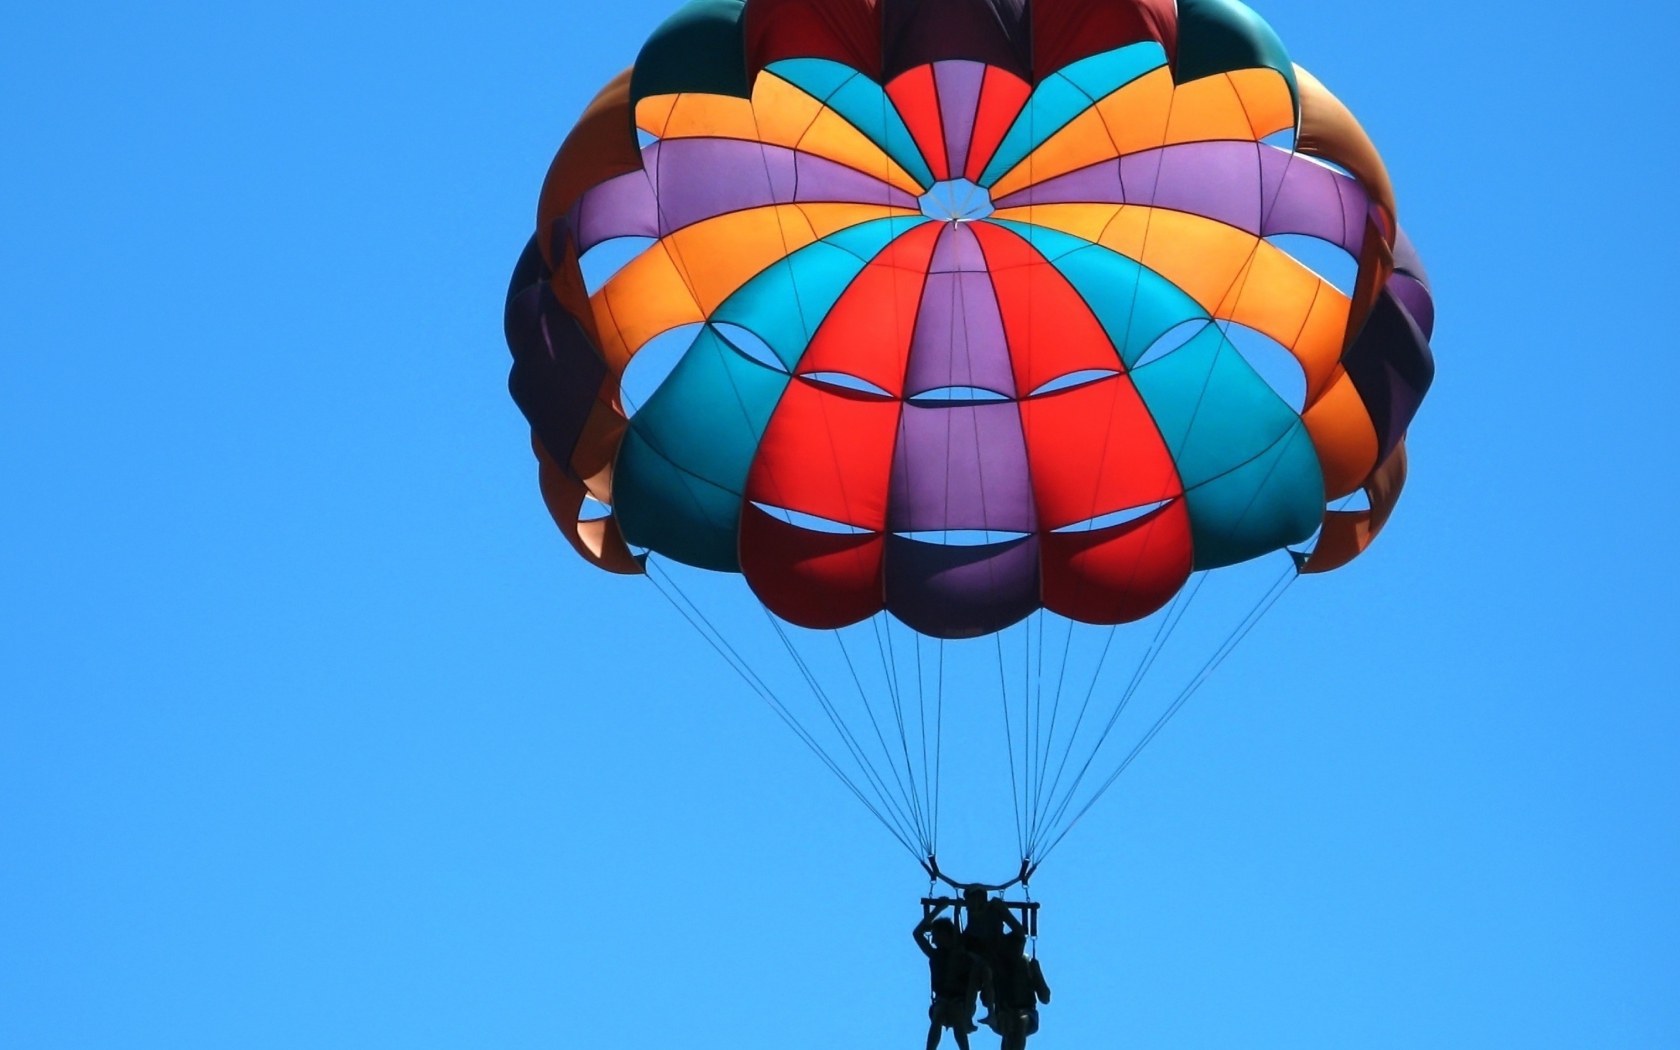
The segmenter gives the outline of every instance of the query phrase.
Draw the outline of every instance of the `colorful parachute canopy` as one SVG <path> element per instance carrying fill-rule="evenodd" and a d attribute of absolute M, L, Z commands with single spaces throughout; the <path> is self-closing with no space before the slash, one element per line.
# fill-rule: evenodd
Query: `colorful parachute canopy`
<path fill-rule="evenodd" d="M 1360 553 L 1386 521 L 1405 477 L 1404 435 L 1432 379 L 1432 302 L 1424 270 L 1397 224 L 1392 189 L 1377 151 L 1347 109 L 1288 56 L 1273 30 L 1236 0 L 693 0 L 652 35 L 632 68 L 601 91 L 560 149 L 541 193 L 537 231 L 516 268 L 506 310 L 513 396 L 531 423 L 545 500 L 581 555 L 610 571 L 640 572 L 642 549 L 702 568 L 741 572 L 766 607 L 802 627 L 839 627 L 887 610 L 917 631 L 950 639 L 996 632 L 1041 607 L 1088 624 L 1132 621 L 1162 607 L 1191 573 L 1298 546 L 1301 571 L 1333 569 Z M 674 342 L 681 354 L 645 403 L 629 404 L 619 385 L 639 353 Z M 1368 507 L 1335 509 L 1363 488 Z"/>

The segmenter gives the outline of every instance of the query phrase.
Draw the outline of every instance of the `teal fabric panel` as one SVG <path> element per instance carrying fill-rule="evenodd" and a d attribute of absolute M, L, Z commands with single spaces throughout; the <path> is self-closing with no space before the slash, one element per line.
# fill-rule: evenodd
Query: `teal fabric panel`
<path fill-rule="evenodd" d="M 632 426 L 625 434 L 616 462 L 614 477 L 614 514 L 628 543 L 651 549 L 683 563 L 706 569 L 738 572 L 737 529 L 741 497 L 681 470 L 648 444 Z"/>
<path fill-rule="evenodd" d="M 704 328 L 676 367 L 630 423 L 631 428 L 675 466 L 734 494 L 744 493 L 747 472 L 770 417 L 789 380 L 787 375 L 763 366 L 737 353 L 711 327 Z"/>
<path fill-rule="evenodd" d="M 691 0 L 659 26 L 640 49 L 632 74 L 630 97 L 632 108 L 644 97 L 681 92 L 706 93 L 750 98 L 745 62 L 744 33 L 744 0 Z"/>
<path fill-rule="evenodd" d="M 1299 92 L 1292 61 L 1276 32 L 1256 13 L 1238 0 L 1178 0 L 1178 40 L 1173 80 L 1179 84 L 1238 69 L 1269 68 L 1278 71 L 1287 81 L 1299 113 Z"/>
<path fill-rule="evenodd" d="M 849 80 L 861 75 L 857 70 L 838 62 L 820 58 L 795 58 L 776 61 L 766 66 L 765 70 L 800 88 L 815 98 L 826 102 L 829 97 Z"/>
<path fill-rule="evenodd" d="M 1063 67 L 1058 74 L 1068 80 L 1094 100 L 1102 98 L 1143 75 L 1168 63 L 1165 51 L 1158 42 L 1144 41 L 1090 56 Z"/>
<path fill-rule="evenodd" d="M 931 186 L 935 180 L 912 136 L 895 107 L 881 86 L 868 77 L 840 63 L 825 59 L 802 58 L 773 62 L 767 69 L 824 102 L 891 157 L 925 188 Z"/>
<path fill-rule="evenodd" d="M 1185 487 L 1192 488 L 1261 454 L 1298 422 L 1298 417 L 1252 369 L 1216 324 L 1211 324 L 1178 349 L 1129 373 L 1164 438 Z"/>
<path fill-rule="evenodd" d="M 1151 41 L 1134 44 L 1085 58 L 1062 69 L 1039 83 L 981 174 L 979 184 L 989 187 L 1040 145 L 1094 103 L 1134 79 L 1164 64 L 1167 60 L 1159 44 Z"/>
<path fill-rule="evenodd" d="M 1103 327 L 1128 368 L 1164 333 L 1182 322 L 1210 316 L 1197 302 L 1168 280 L 1122 254 L 1062 232 L 1008 220 L 992 220 L 1028 239 L 1074 287 Z"/>
<path fill-rule="evenodd" d="M 1260 456 L 1185 493 L 1191 522 L 1194 570 L 1212 569 L 1243 561 L 1307 540 L 1319 526 L 1323 511 L 1323 482 L 1318 460 L 1305 427 L 1297 420 L 1289 431 Z"/>
<path fill-rule="evenodd" d="M 731 295 L 711 316 L 714 321 L 739 325 L 758 335 L 792 371 L 821 322 L 858 273 L 895 237 L 929 220 L 923 217 L 873 220 L 850 227 L 796 251 L 760 273 Z"/>

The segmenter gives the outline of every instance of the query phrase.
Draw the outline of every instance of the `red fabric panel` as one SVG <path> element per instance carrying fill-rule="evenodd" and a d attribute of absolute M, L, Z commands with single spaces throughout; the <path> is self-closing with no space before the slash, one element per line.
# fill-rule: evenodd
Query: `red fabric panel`
<path fill-rule="evenodd" d="M 749 82 L 769 63 L 788 58 L 805 57 L 826 58 L 845 64 L 878 81 L 880 77 L 881 36 L 880 14 L 875 0 L 753 0 L 745 8 L 745 37 Z"/>
<path fill-rule="evenodd" d="M 841 535 L 804 530 L 766 514 L 750 504 L 744 506 L 739 539 L 740 562 L 747 582 L 761 602 L 784 620 L 809 629 L 835 629 L 868 618 L 884 607 L 882 575 L 884 538 L 881 534 Z"/>
<path fill-rule="evenodd" d="M 942 123 L 932 66 L 916 67 L 897 77 L 886 86 L 886 90 L 937 180 L 945 180 L 951 178 L 945 153 Z"/>
<path fill-rule="evenodd" d="M 1013 232 L 983 221 L 971 225 L 983 249 L 1002 316 L 1018 392 L 1025 396 L 1051 380 L 1075 372 L 1094 369 L 1122 370 L 1123 364 L 1104 330 L 1069 282 L 1024 239 Z"/>
<path fill-rule="evenodd" d="M 1178 499 L 1145 517 L 1105 529 L 1074 533 L 1041 534 L 1041 578 L 1044 605 L 1055 613 L 1087 623 L 1112 624 L 1138 620 L 1163 606 L 1187 579 L 1192 567 L 1192 546 L 1188 511 L 1184 499 Z"/>
<path fill-rule="evenodd" d="M 984 78 L 964 176 L 971 181 L 977 181 L 1010 127 L 1031 94 L 1031 88 L 1026 82 L 1006 71 L 995 67 L 988 67 Z"/>
<path fill-rule="evenodd" d="M 1020 402 L 1040 530 L 1052 530 L 1106 514 L 1178 496 L 1182 489 L 1171 455 L 1130 379 L 1122 375 Z"/>
<path fill-rule="evenodd" d="M 747 499 L 879 532 L 884 530 L 891 465 L 901 405 L 899 401 L 853 394 L 795 378 L 791 381 L 771 419 L 748 474 Z"/>
<path fill-rule="evenodd" d="M 1177 16 L 1174 0 L 1032 0 L 1029 10 L 1032 19 L 1033 75 L 1036 83 L 1076 60 L 1136 42 L 1151 40 L 1161 43 L 1170 61 L 1174 60 L 1176 50 Z"/>
<path fill-rule="evenodd" d="M 834 371 L 863 379 L 897 397 L 902 393 L 910 347 L 931 256 L 942 225 L 927 222 L 893 241 L 856 277 L 822 321 L 796 370 L 800 375 Z"/>

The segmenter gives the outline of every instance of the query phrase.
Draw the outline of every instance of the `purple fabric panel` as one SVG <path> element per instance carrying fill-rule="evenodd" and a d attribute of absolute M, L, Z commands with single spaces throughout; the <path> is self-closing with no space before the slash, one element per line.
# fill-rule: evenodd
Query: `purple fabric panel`
<path fill-rule="evenodd" d="M 941 273 L 965 271 L 982 273 L 987 272 L 987 265 L 977 239 L 969 227 L 961 223 L 950 223 L 937 240 L 929 268 L 929 273 Z"/>
<path fill-rule="evenodd" d="M 782 188 L 778 185 L 778 202 L 843 202 L 891 205 L 915 210 L 920 206 L 916 197 L 874 177 L 834 161 L 803 152 L 793 153 L 795 159 L 794 172 L 796 179 L 794 190 L 788 197 L 781 197 Z"/>
<path fill-rule="evenodd" d="M 941 638 L 971 638 L 998 631 L 1030 614 L 1040 605 L 1039 546 L 1036 535 L 1002 544 L 973 547 L 945 546 L 920 542 L 888 534 L 885 561 L 886 607 L 905 624 L 924 634 Z"/>
<path fill-rule="evenodd" d="M 936 245 L 935 266 L 924 284 L 907 366 L 905 392 L 910 397 L 942 387 L 972 386 L 1012 397 L 1016 394 L 1007 342 L 994 289 L 972 232 L 963 224 L 948 224 Z M 941 251 L 950 263 L 964 267 L 959 270 L 937 268 Z"/>
<path fill-rule="evenodd" d="M 1068 203 L 1124 203 L 1119 161 L 1107 160 L 1047 180 L 1003 197 L 994 203 L 997 208 L 1019 207 L 1035 204 Z"/>
<path fill-rule="evenodd" d="M 1263 191 L 1268 202 L 1261 235 L 1298 234 L 1317 237 L 1338 245 L 1357 258 L 1362 248 L 1368 199 L 1357 182 L 1313 161 L 1270 146 L 1264 146 L 1261 153 Z"/>
<path fill-rule="evenodd" d="M 881 0 L 883 83 L 911 68 L 944 59 L 966 59 L 997 66 L 1030 81 L 1031 51 L 1027 0 Z"/>
<path fill-rule="evenodd" d="M 1408 312 L 1421 330 L 1426 339 L 1432 338 L 1434 322 L 1434 309 L 1431 292 L 1423 283 L 1404 273 L 1396 272 L 1387 283 L 1387 290 Z"/>
<path fill-rule="evenodd" d="M 657 193 L 661 236 L 704 219 L 728 212 L 776 203 L 775 183 L 790 187 L 793 183 L 793 159 L 790 152 L 770 149 L 758 143 L 720 138 L 669 139 L 650 145 L 644 152 L 644 161 Z"/>
<path fill-rule="evenodd" d="M 1432 353 L 1422 328 L 1393 294 L 1392 284 L 1378 297 L 1357 338 L 1344 354 L 1341 362 L 1366 408 L 1378 438 L 1378 463 L 1382 462 L 1404 434 L 1433 381 L 1435 368 Z"/>
<path fill-rule="evenodd" d="M 871 176 L 827 159 L 781 147 L 734 139 L 692 138 L 663 140 L 644 149 L 644 164 L 655 180 L 660 223 L 658 235 L 663 237 L 676 229 L 731 211 L 774 204 L 822 201 L 890 204 L 916 209 L 917 199 Z"/>
<path fill-rule="evenodd" d="M 887 519 L 889 531 L 977 530 L 1032 532 L 1038 522 L 1031 490 L 1025 442 L 1018 407 L 1012 402 L 929 407 L 906 403 L 902 412 L 892 470 Z"/>
<path fill-rule="evenodd" d="M 965 169 L 985 68 L 983 64 L 969 61 L 948 61 L 935 64 L 934 70 L 949 167 L 955 178 Z"/>
<path fill-rule="evenodd" d="M 644 171 L 633 171 L 614 177 L 587 190 L 573 207 L 571 221 L 580 254 L 602 241 L 625 236 L 658 237 L 657 208 L 652 186 Z"/>
<path fill-rule="evenodd" d="M 1191 142 L 1129 155 L 1120 160 L 1120 176 L 1126 203 L 1154 206 L 1199 215 L 1254 233 L 1260 229 L 1260 170 L 1257 144 L 1232 141 Z"/>
<path fill-rule="evenodd" d="M 1427 291 L 1431 286 L 1421 258 L 1402 227 L 1397 232 L 1393 250 L 1395 270 L 1408 275 L 1421 284 Z"/>

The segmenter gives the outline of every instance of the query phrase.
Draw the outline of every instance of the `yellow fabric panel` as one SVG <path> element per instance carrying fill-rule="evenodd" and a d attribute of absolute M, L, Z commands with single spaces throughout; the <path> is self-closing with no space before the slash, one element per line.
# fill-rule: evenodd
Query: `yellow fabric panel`
<path fill-rule="evenodd" d="M 838 230 L 883 217 L 918 215 L 907 209 L 872 204 L 814 203 L 769 206 L 725 214 L 677 230 L 632 260 L 595 293 L 591 301 L 601 339 L 603 358 L 615 374 L 621 374 L 630 357 L 652 337 L 677 326 L 703 321 L 736 289 L 780 258 Z"/>
<path fill-rule="evenodd" d="M 1227 75 L 1215 75 L 1179 85 L 1173 97 L 1165 138 L 1167 144 L 1217 140 L 1249 140 L 1254 137 L 1249 117 L 1238 96 L 1237 88 Z"/>
<path fill-rule="evenodd" d="M 826 107 L 818 100 L 797 87 L 769 72 L 762 72 L 754 83 L 751 104 L 757 124 L 757 135 L 761 141 L 785 145 L 795 144 L 802 138 Z"/>
<path fill-rule="evenodd" d="M 825 108 L 811 127 L 797 143 L 782 143 L 837 162 L 879 178 L 914 196 L 919 196 L 928 188 L 922 186 L 883 151 L 836 112 Z"/>
<path fill-rule="evenodd" d="M 1308 402 L 1324 388 L 1340 360 L 1347 319 L 1348 297 L 1283 251 L 1263 241 L 1256 246 L 1252 261 L 1240 280 L 1232 303 L 1214 315 L 1262 332 L 1290 350 L 1300 362 L 1305 372 Z"/>
<path fill-rule="evenodd" d="M 679 95 L 668 94 L 646 97 L 638 101 L 634 117 L 636 126 L 640 129 L 658 137 L 664 137 L 666 126 Z"/>
<path fill-rule="evenodd" d="M 1236 285 L 1248 265 L 1260 238 L 1222 223 L 1186 213 L 1137 205 L 1074 203 L 1003 209 L 996 216 L 1032 223 L 1098 243 L 1149 267 L 1186 292 L 1216 318 L 1228 313 Z"/>
<path fill-rule="evenodd" d="M 1170 72 L 1164 66 L 1119 88 L 1076 117 L 999 179 L 989 191 L 995 199 L 1053 177 L 1091 164 L 1163 145 L 1168 115 L 1173 105 L 1173 85 Z"/>
<path fill-rule="evenodd" d="M 759 141 L 757 122 L 751 101 L 731 96 L 685 93 L 676 96 L 675 103 L 664 126 L 663 138 L 712 137 Z"/>
<path fill-rule="evenodd" d="M 628 263 L 591 297 L 603 360 L 615 375 L 621 375 L 631 355 L 653 336 L 678 326 L 703 320 L 704 315 L 664 241 L 656 243 Z"/>
<path fill-rule="evenodd" d="M 1375 466 L 1378 444 L 1373 425 L 1350 377 L 1339 368 L 1337 374 L 1319 400 L 1308 408 L 1302 416 L 1318 455 L 1324 480 L 1326 500 L 1333 501 L 1351 493 L 1360 486 Z"/>
<path fill-rule="evenodd" d="M 1287 81 L 1274 69 L 1243 69 L 1225 74 L 1232 84 L 1247 115 L 1253 139 L 1258 139 L 1295 126 L 1295 102 Z"/>
<path fill-rule="evenodd" d="M 662 138 L 711 137 L 738 139 L 793 148 L 837 162 L 886 181 L 916 197 L 926 189 L 849 122 L 803 90 L 768 72 L 757 77 L 752 100 L 705 94 L 689 94 L 649 97 L 637 106 L 638 127 Z"/>

